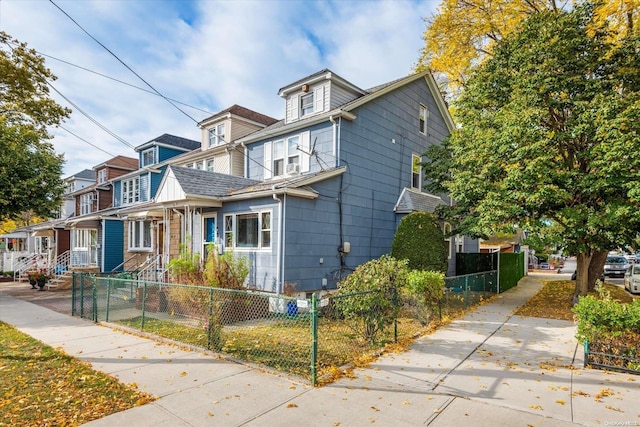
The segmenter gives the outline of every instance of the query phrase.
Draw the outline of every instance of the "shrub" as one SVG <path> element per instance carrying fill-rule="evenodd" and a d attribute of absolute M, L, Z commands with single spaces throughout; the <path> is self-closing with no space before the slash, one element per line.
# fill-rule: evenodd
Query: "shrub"
<path fill-rule="evenodd" d="M 437 219 L 434 215 L 424 212 L 414 212 L 405 216 L 400 222 L 392 243 L 391 256 L 400 260 L 407 260 L 409 268 L 413 270 L 426 270 L 446 273 L 448 265 L 448 248 L 444 239 L 444 235 Z"/>
<path fill-rule="evenodd" d="M 640 334 L 640 300 L 636 299 L 630 304 L 625 304 L 612 300 L 609 295 L 601 295 L 599 298 L 592 295 L 588 295 L 579 299 L 578 303 L 574 305 L 573 310 L 576 316 L 578 324 L 576 337 L 580 340 L 598 341 L 598 339 L 615 337 L 630 333 Z"/>
<path fill-rule="evenodd" d="M 385 327 L 393 323 L 397 317 L 399 309 L 399 289 L 405 286 L 408 271 L 406 266 L 407 262 L 398 260 L 388 255 L 384 256 L 361 265 L 339 284 L 339 295 L 335 299 L 336 309 L 354 331 L 360 335 L 367 342 L 374 343 L 377 334 L 383 331 Z"/>
<path fill-rule="evenodd" d="M 440 272 L 412 270 L 408 273 L 407 282 L 407 292 L 411 295 L 419 299 L 421 303 L 427 306 L 432 306 L 437 305 L 444 296 L 444 274 Z"/>

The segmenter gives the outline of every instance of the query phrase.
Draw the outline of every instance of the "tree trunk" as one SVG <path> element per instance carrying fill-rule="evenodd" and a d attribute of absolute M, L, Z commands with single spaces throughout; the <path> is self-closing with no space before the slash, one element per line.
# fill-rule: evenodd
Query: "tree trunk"
<path fill-rule="evenodd" d="M 595 290 L 595 285 L 597 280 L 601 277 L 606 259 L 609 253 L 605 251 L 593 251 L 591 261 L 588 267 L 588 291 L 591 292 Z"/>
<path fill-rule="evenodd" d="M 577 260 L 576 284 L 572 300 L 572 305 L 575 305 L 577 303 L 580 296 L 586 296 L 588 292 L 588 276 L 589 266 L 591 263 L 592 256 L 592 252 L 589 250 L 584 253 L 577 253 Z"/>

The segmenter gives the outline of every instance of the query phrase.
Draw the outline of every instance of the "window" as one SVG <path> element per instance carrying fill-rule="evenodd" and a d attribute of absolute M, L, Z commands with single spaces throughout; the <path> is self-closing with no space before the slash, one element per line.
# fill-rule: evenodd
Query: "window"
<path fill-rule="evenodd" d="M 156 163 L 155 152 L 155 147 L 142 151 L 141 155 L 141 159 L 142 163 L 141 166 L 144 167 L 152 165 Z"/>
<path fill-rule="evenodd" d="M 285 146 L 284 145 L 284 140 L 278 140 L 273 143 L 273 166 L 272 170 L 274 176 L 280 176 L 284 174 L 284 159 L 285 155 L 284 150 Z"/>
<path fill-rule="evenodd" d="M 294 164 L 299 165 L 299 161 L 300 153 L 298 149 L 299 143 L 299 135 L 294 137 L 288 138 L 287 143 L 287 154 L 288 152 L 287 161 L 287 165 Z"/>
<path fill-rule="evenodd" d="M 287 140 L 278 140 L 273 143 L 273 176 L 281 176 L 286 174 L 288 169 L 285 169 L 285 165 L 294 164 L 300 164 L 300 152 L 298 149 L 300 137 L 299 136 L 295 136 L 285 139 Z M 286 163 L 284 162 L 286 157 Z"/>
<path fill-rule="evenodd" d="M 93 211 L 93 203 L 94 197 L 93 193 L 88 193 L 90 194 L 84 194 L 80 196 L 80 214 L 82 215 L 90 213 Z"/>
<path fill-rule="evenodd" d="M 214 159 L 212 158 L 206 160 L 206 170 L 210 172 L 214 172 Z"/>
<path fill-rule="evenodd" d="M 309 94 L 302 95 L 300 98 L 300 106 L 301 116 L 304 116 L 310 114 L 314 112 L 314 98 L 313 93 L 309 93 Z"/>
<path fill-rule="evenodd" d="M 428 113 L 427 107 L 421 104 L 419 110 L 419 132 L 426 135 L 427 131 Z"/>
<path fill-rule="evenodd" d="M 270 248 L 271 242 L 271 212 L 267 211 L 266 212 L 225 215 L 225 230 L 224 228 L 226 246 L 242 249 L 251 249 Z"/>
<path fill-rule="evenodd" d="M 203 162 L 196 162 L 195 165 L 195 169 L 200 170 L 204 169 L 203 168 Z"/>
<path fill-rule="evenodd" d="M 133 250 L 150 251 L 152 248 L 152 221 L 148 220 L 143 221 L 130 221 L 128 231 L 129 232 L 128 241 L 129 250 Z"/>
<path fill-rule="evenodd" d="M 211 147 L 225 143 L 225 124 L 220 124 L 209 129 L 209 147 Z"/>
<path fill-rule="evenodd" d="M 194 168 L 194 163 L 188 163 L 190 164 L 186 164 L 185 167 L 188 168 Z"/>
<path fill-rule="evenodd" d="M 106 169 L 102 169 L 98 171 L 98 183 L 101 184 L 106 182 L 107 178 L 107 171 Z"/>
<path fill-rule="evenodd" d="M 456 253 L 460 253 L 464 252 L 464 237 L 460 235 L 456 235 L 455 237 Z"/>
<path fill-rule="evenodd" d="M 127 180 L 122 180 L 122 204 L 124 205 L 139 202 L 140 200 L 140 186 L 139 177 L 135 177 L 135 178 Z"/>
<path fill-rule="evenodd" d="M 419 156 L 414 154 L 412 157 L 412 188 L 421 189 L 421 166 L 420 164 L 421 160 Z"/>

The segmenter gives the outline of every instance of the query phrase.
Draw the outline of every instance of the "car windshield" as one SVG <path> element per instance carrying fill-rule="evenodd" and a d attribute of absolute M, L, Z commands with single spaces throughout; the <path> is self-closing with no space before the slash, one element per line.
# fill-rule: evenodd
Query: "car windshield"
<path fill-rule="evenodd" d="M 608 257 L 606 261 L 607 264 L 623 264 L 627 263 L 627 260 L 623 257 Z"/>
<path fill-rule="evenodd" d="M 640 274 L 640 265 L 635 265 L 633 269 L 633 272 L 634 276 L 636 274 Z"/>

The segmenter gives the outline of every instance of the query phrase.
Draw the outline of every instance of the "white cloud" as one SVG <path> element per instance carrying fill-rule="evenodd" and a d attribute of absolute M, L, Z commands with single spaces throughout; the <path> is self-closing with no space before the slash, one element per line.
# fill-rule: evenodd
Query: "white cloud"
<path fill-rule="evenodd" d="M 418 58 L 425 18 L 437 8 L 436 1 L 336 1 L 332 2 L 280 1 L 71 1 L 54 0 L 56 4 L 163 95 L 213 113 L 237 103 L 280 119 L 284 113 L 283 101 L 277 96 L 278 88 L 327 67 L 363 89 L 407 75 Z M 60 79 L 53 83 L 58 90 L 112 132 L 136 146 L 164 133 L 200 140 L 200 133 L 195 123 L 209 114 L 177 103 L 187 116 L 159 97 L 47 57 L 47 64 Z M 1 0 L 0 5 L 0 29 L 40 52 L 151 91 L 147 86 L 86 34 L 49 1 Z M 58 153 L 65 153 L 65 174 L 69 175 L 104 162 L 110 156 L 57 128 L 53 142 Z M 137 156 L 135 152 L 101 129 L 77 111 L 63 126 L 113 155 Z M 69 105 L 65 100 L 53 94 L 62 105 Z"/>

